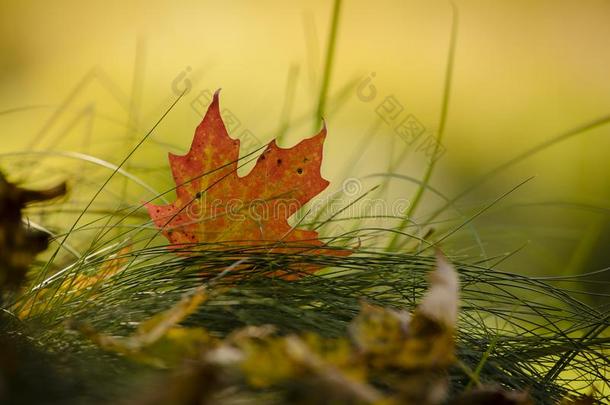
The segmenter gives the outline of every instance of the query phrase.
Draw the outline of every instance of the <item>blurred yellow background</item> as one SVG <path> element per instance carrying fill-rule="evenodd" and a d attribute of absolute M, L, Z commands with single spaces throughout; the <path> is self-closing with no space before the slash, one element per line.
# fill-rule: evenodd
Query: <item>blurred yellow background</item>
<path fill-rule="evenodd" d="M 246 128 L 263 144 L 277 134 L 286 115 L 290 125 L 282 144 L 287 147 L 314 133 L 314 116 L 321 84 L 333 1 L 120 1 L 86 2 L 64 0 L 53 2 L 0 2 L 0 132 L 3 154 L 19 151 L 79 151 L 119 164 L 131 147 L 152 127 L 185 86 L 191 88 L 125 167 L 155 187 L 172 187 L 166 161 L 166 151 L 185 152 L 200 117 L 191 106 L 202 90 L 222 88 L 221 102 L 242 124 L 231 134 L 238 138 Z M 430 183 L 450 198 L 497 166 L 560 134 L 610 114 L 610 3 L 606 1 L 547 1 L 456 1 L 459 21 L 446 130 L 442 144 L 446 151 L 438 162 Z M 342 4 L 326 119 L 329 131 L 322 174 L 332 182 L 330 191 L 339 189 L 345 177 L 359 178 L 387 171 L 391 160 L 403 156 L 394 172 L 421 179 L 428 161 L 424 153 L 404 143 L 389 125 L 379 121 L 376 108 L 385 97 L 392 95 L 432 133 L 438 129 L 451 31 L 451 5 L 445 1 L 347 1 Z M 558 274 L 595 270 L 609 265 L 610 125 L 604 125 L 549 147 L 502 172 L 458 202 L 468 217 L 531 175 L 537 177 L 494 206 L 474 222 L 489 257 L 527 245 L 518 255 L 502 264 L 512 270 Z M 455 235 L 455 253 L 477 257 L 483 253 L 470 234 Z M 358 97 L 354 86 L 373 72 L 377 98 L 369 103 Z M 416 185 L 393 180 L 386 198 L 411 197 Z M 443 202 L 428 192 L 415 216 L 422 219 Z M 42 164 L 32 177 L 44 181 L 62 174 L 45 173 Z M 291 110 L 284 108 L 292 83 L 295 89 Z M 380 179 L 367 179 L 366 188 Z"/>

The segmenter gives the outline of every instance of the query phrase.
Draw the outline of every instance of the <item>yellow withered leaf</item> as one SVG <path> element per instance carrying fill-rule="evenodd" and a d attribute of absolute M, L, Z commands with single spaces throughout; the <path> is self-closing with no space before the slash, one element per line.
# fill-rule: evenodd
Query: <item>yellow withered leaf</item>
<path fill-rule="evenodd" d="M 71 325 L 72 328 L 77 329 L 102 349 L 124 355 L 137 361 L 158 367 L 166 367 L 177 364 L 186 358 L 194 358 L 198 353 L 202 346 L 214 344 L 214 339 L 202 328 L 182 328 L 177 325 L 196 310 L 201 304 L 207 300 L 208 296 L 204 287 L 199 287 L 191 294 L 185 297 L 171 308 L 141 323 L 133 335 L 123 338 L 110 336 L 100 333 L 87 325 Z"/>
<path fill-rule="evenodd" d="M 437 257 L 437 268 L 430 275 L 430 285 L 420 304 L 410 316 L 407 312 L 389 309 L 363 303 L 360 314 L 352 323 L 350 327 L 352 339 L 374 367 L 385 367 L 390 366 L 411 369 L 445 367 L 454 361 L 454 332 L 456 327 L 459 297 L 459 285 L 457 273 L 440 253 Z"/>

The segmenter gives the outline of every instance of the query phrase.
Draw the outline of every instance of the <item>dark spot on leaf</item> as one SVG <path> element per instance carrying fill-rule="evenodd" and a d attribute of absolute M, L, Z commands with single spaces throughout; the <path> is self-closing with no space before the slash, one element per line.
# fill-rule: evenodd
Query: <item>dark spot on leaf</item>
<path fill-rule="evenodd" d="M 307 161 L 310 160 L 306 157 L 303 158 L 303 163 L 309 162 Z"/>
<path fill-rule="evenodd" d="M 303 173 L 303 169 L 301 168 L 297 168 L 297 170 L 296 170 L 298 174 L 302 174 Z"/>
<path fill-rule="evenodd" d="M 282 160 L 281 159 L 277 159 L 277 163 L 279 166 L 282 162 Z"/>
<path fill-rule="evenodd" d="M 265 155 L 261 155 L 260 158 L 260 160 L 265 160 L 266 156 L 265 158 Z"/>
<path fill-rule="evenodd" d="M 201 197 L 201 192 L 197 192 L 195 196 L 196 199 L 200 199 Z"/>

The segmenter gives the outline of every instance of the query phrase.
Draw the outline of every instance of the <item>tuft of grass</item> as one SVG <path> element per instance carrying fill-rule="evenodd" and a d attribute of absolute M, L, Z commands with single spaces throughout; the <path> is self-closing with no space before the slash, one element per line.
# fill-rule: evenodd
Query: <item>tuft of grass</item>
<path fill-rule="evenodd" d="M 214 285 L 227 291 L 207 302 L 187 323 L 202 326 L 219 336 L 225 336 L 238 327 L 271 323 L 285 333 L 311 331 L 327 336 L 343 336 L 349 322 L 358 312 L 361 299 L 380 305 L 403 309 L 415 307 L 427 286 L 426 275 L 434 267 L 434 260 L 425 248 L 463 229 L 471 220 L 467 217 L 454 227 L 442 222 L 435 225 L 440 231 L 434 239 L 422 238 L 410 250 L 388 251 L 386 243 L 397 237 L 404 241 L 418 239 L 409 230 L 417 225 L 378 227 L 361 226 L 324 239 L 330 243 L 327 249 L 357 247 L 352 256 L 340 258 L 328 255 L 284 254 L 269 252 L 268 246 L 195 245 L 185 246 L 181 255 L 168 250 L 140 204 L 112 209 L 94 198 L 83 202 L 75 212 L 77 219 L 65 232 L 58 232 L 54 237 L 66 247 L 71 241 L 77 253 L 57 248 L 48 259 L 34 266 L 29 288 L 6 303 L 3 311 L 27 327 L 27 334 L 49 352 L 66 351 L 76 358 L 98 352 L 79 336 L 66 337 L 65 322 L 73 320 L 87 322 L 103 333 L 126 336 L 141 322 L 174 304 L 185 292 L 214 280 Z M 607 360 L 604 354 L 610 342 L 604 331 L 608 325 L 607 307 L 594 308 L 573 297 L 569 284 L 587 277 L 536 278 L 500 271 L 495 268 L 454 258 L 462 283 L 462 310 L 459 324 L 458 355 L 463 366 L 452 370 L 453 389 L 460 391 L 472 384 L 496 382 L 515 389 L 529 389 L 533 397 L 542 403 L 551 403 L 568 394 L 576 394 L 596 381 L 607 385 Z M 279 269 L 297 272 L 305 264 L 313 264 L 327 268 L 324 272 L 295 281 L 288 281 L 268 276 Z M 94 277 L 106 264 L 119 261 L 121 270 L 81 288 L 80 277 Z M 314 226 L 338 224 L 346 218 L 332 217 L 319 221 L 305 216 L 303 222 Z M 49 206 L 33 207 L 29 214 L 35 218 L 39 210 L 49 215 Z M 121 173 L 120 166 L 100 165 L 114 176 Z M 113 365 L 114 360 L 108 362 L 109 372 L 123 373 Z M 133 184 L 146 184 L 140 179 L 124 175 Z M 82 221 L 86 211 L 94 213 L 90 221 Z M 107 182 L 93 193 L 98 197 Z M 78 207 L 71 201 L 64 201 L 65 206 Z M 156 194 L 160 198 L 174 188 Z M 356 218 L 365 225 L 367 217 Z M 61 212 L 65 209 L 60 205 L 54 208 Z M 89 163 L 96 162 L 81 155 Z M 248 154 L 242 160 L 252 159 Z"/>

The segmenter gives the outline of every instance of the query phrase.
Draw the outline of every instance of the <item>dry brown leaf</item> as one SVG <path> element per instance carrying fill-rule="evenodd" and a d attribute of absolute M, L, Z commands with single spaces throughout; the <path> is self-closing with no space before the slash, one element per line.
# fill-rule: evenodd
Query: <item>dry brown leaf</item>
<path fill-rule="evenodd" d="M 17 289 L 23 283 L 28 269 L 37 254 L 47 249 L 49 238 L 48 234 L 34 229 L 25 224 L 22 215 L 22 210 L 28 203 L 46 201 L 63 195 L 67 192 L 65 183 L 49 189 L 38 191 L 23 189 L 7 181 L 1 172 L 0 174 L 0 292 L 4 289 Z"/>

